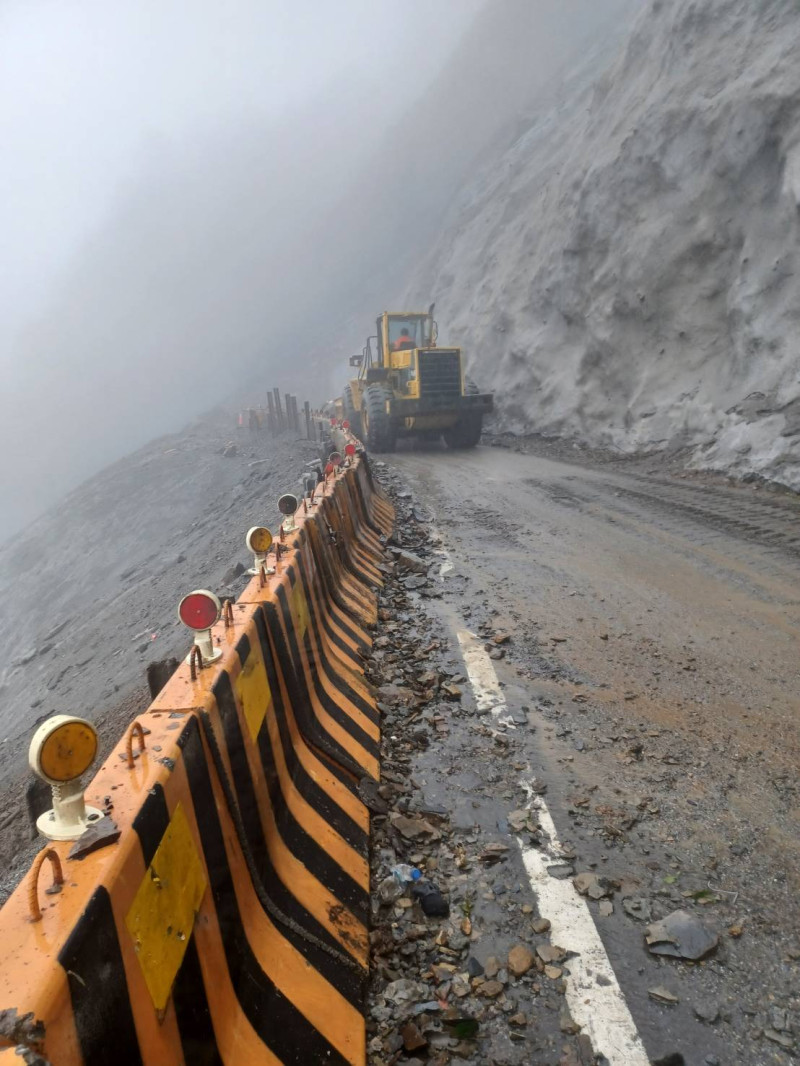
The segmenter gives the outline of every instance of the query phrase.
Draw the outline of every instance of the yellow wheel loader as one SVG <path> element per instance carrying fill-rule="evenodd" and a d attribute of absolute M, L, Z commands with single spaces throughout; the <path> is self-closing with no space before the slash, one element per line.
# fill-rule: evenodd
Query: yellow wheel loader
<path fill-rule="evenodd" d="M 441 436 L 450 449 L 471 448 L 479 443 L 484 415 L 493 409 L 493 395 L 479 392 L 476 385 L 465 375 L 461 348 L 438 348 L 433 303 L 427 313 L 384 313 L 378 317 L 376 334 L 368 338 L 362 353 L 350 359 L 350 365 L 359 367 L 358 377 L 349 381 L 342 391 L 343 416 L 350 421 L 352 430 L 372 452 L 392 452 L 399 436 L 414 436 L 432 439 Z"/>

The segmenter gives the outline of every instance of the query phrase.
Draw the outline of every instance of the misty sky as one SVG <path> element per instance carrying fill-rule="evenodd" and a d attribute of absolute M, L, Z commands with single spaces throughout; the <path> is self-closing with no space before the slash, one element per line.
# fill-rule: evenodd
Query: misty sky
<path fill-rule="evenodd" d="M 421 91 L 482 0 L 294 0 L 233 0 L 224 4 L 211 0 L 4 0 L 0 10 L 0 131 L 4 160 L 0 174 L 3 247 L 0 262 L 0 305 L 4 331 L 41 305 L 56 272 L 64 269 L 75 246 L 99 223 L 125 187 L 134 185 L 147 148 L 164 139 L 174 150 L 246 111 L 257 111 L 266 119 L 286 115 L 344 73 L 356 85 L 364 81 L 390 117 Z M 387 77 L 383 59 L 413 50 L 414 91 Z"/>
<path fill-rule="evenodd" d="M 257 290 L 243 293 L 243 279 L 265 273 L 256 244 L 285 249 L 341 191 L 368 146 L 423 93 L 483 0 L 227 0 L 4 0 L 0 6 L 0 210 L 3 238 L 0 258 L 0 442 L 5 460 L 0 478 L 0 538 L 15 530 L 93 470 L 156 433 L 179 427 L 180 421 L 224 391 L 229 374 L 219 372 L 220 360 L 246 360 L 264 323 Z M 280 184 L 282 174 L 290 191 L 304 188 L 306 204 L 293 206 Z M 232 203 L 248 204 L 239 217 L 229 217 Z M 220 263 L 216 273 L 209 272 L 204 257 Z M 225 245 L 240 240 L 238 257 Z M 206 219 L 211 234 L 202 246 Z"/>

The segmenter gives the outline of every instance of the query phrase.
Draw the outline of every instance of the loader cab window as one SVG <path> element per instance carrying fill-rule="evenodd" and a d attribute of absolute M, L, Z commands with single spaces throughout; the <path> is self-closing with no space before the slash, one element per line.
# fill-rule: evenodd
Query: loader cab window
<path fill-rule="evenodd" d="M 430 320 L 425 316 L 394 317 L 389 320 L 389 343 L 392 351 L 399 351 L 427 346 L 430 342 Z"/>

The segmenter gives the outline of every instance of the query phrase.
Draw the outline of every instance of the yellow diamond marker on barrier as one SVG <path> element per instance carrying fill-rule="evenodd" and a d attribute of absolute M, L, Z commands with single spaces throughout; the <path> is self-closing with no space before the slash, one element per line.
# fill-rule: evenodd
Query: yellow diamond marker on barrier
<path fill-rule="evenodd" d="M 133 939 L 146 984 L 157 1011 L 163 1012 L 166 1007 L 174 980 L 180 967 L 192 933 L 196 914 L 207 885 L 205 874 L 184 810 L 178 804 L 126 917 L 125 924 Z"/>
<path fill-rule="evenodd" d="M 302 586 L 298 582 L 294 587 L 291 598 L 297 636 L 299 641 L 303 641 L 308 624 L 308 608 Z"/>
<path fill-rule="evenodd" d="M 255 742 L 272 698 L 261 653 L 255 644 L 251 643 L 249 655 L 235 684 L 236 693 L 242 706 L 252 742 Z"/>

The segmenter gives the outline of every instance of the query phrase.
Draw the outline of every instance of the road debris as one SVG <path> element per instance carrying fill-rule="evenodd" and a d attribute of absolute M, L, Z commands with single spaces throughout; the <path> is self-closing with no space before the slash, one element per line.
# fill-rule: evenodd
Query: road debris
<path fill-rule="evenodd" d="M 679 1003 L 679 997 L 663 986 L 658 986 L 653 988 L 648 989 L 648 995 L 653 999 L 659 1002 L 673 1005 Z"/>
<path fill-rule="evenodd" d="M 663 919 L 648 926 L 644 933 L 647 945 L 651 953 L 693 960 L 702 959 L 716 948 L 719 940 L 718 935 L 710 930 L 695 916 L 683 910 L 678 910 L 672 912 Z"/>

